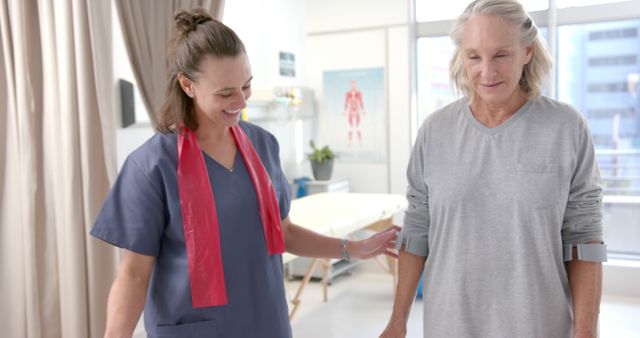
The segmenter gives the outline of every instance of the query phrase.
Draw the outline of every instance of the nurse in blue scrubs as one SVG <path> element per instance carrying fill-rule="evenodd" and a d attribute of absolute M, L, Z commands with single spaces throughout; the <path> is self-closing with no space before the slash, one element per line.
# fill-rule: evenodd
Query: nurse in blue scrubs
<path fill-rule="evenodd" d="M 291 197 L 288 184 L 280 168 L 278 141 L 267 131 L 249 123 L 239 121 L 240 113 L 251 93 L 252 73 L 243 43 L 232 30 L 200 10 L 175 14 L 175 30 L 167 50 L 169 77 L 164 105 L 160 113 L 157 128 L 159 132 L 129 156 L 103 206 L 90 234 L 123 249 L 118 274 L 109 295 L 106 337 L 130 337 L 143 309 L 146 330 L 149 337 L 291 337 L 283 279 L 282 252 L 287 251 L 297 255 L 332 258 L 347 257 L 367 258 L 380 254 L 392 254 L 397 228 L 390 228 L 362 241 L 349 241 L 322 236 L 291 223 L 288 217 Z"/>

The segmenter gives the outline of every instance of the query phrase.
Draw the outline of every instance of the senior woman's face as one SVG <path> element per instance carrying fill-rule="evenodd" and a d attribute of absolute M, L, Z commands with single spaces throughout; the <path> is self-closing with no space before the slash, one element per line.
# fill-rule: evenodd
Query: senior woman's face
<path fill-rule="evenodd" d="M 531 60 L 532 52 L 531 47 L 523 45 L 516 27 L 505 20 L 495 16 L 474 16 L 467 21 L 462 33 L 461 48 L 464 71 L 479 103 L 495 106 L 507 106 L 523 93 L 519 86 L 519 81 L 521 77 L 524 65 Z"/>

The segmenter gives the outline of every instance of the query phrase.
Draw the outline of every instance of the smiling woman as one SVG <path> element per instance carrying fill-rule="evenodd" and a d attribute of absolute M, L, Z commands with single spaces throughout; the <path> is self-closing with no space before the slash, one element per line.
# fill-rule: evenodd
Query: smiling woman
<path fill-rule="evenodd" d="M 233 57 L 217 57 L 207 56 L 201 63 L 200 70 L 192 75 L 193 80 L 182 73 L 178 73 L 178 81 L 183 92 L 193 100 L 194 104 L 193 112 L 196 120 L 195 132 L 201 149 L 211 157 L 228 169 L 232 171 L 236 148 L 232 139 L 224 137 L 227 129 L 237 124 L 242 110 L 245 106 L 251 94 L 251 69 L 248 58 L 245 53 Z M 227 145 L 220 148 L 220 144 Z"/>
<path fill-rule="evenodd" d="M 203 11 L 193 16 L 186 12 L 182 12 L 176 15 L 176 32 L 168 43 L 167 55 L 168 61 L 168 78 L 165 102 L 161 108 L 160 117 L 157 127 L 160 132 L 168 132 L 174 130 L 180 122 L 193 131 L 198 129 L 198 115 L 205 113 L 210 114 L 212 110 L 225 108 L 221 100 L 231 95 L 234 89 L 241 88 L 243 102 L 234 102 L 242 110 L 250 94 L 251 69 L 244 45 L 232 30 L 214 20 Z"/>
<path fill-rule="evenodd" d="M 183 73 L 178 74 L 178 80 L 183 91 L 194 100 L 196 118 L 199 124 L 207 124 L 202 128 L 207 131 L 211 126 L 220 128 L 229 127 L 237 123 L 240 111 L 244 108 L 251 94 L 251 68 L 247 57 L 244 53 L 235 57 L 207 57 L 202 61 L 200 72 L 194 74 L 193 80 L 189 78 Z"/>
<path fill-rule="evenodd" d="M 472 89 L 469 93 L 472 109 L 477 118 L 482 118 L 481 122 L 489 127 L 494 127 L 500 124 L 511 116 L 504 114 L 499 115 L 479 113 L 480 109 L 489 112 L 495 109 L 506 109 L 514 113 L 526 101 L 528 93 L 521 86 L 522 70 L 532 59 L 533 47 L 524 44 L 519 38 L 517 31 L 511 29 L 511 23 L 496 16 L 477 16 L 469 19 L 462 32 L 460 54 L 462 61 L 462 71 L 464 75 L 460 84 L 463 90 Z"/>
<path fill-rule="evenodd" d="M 517 95 L 524 94 L 526 99 L 539 96 L 541 92 L 542 84 L 549 72 L 552 62 L 536 27 L 528 16 L 524 21 L 513 11 L 502 16 L 494 15 L 473 15 L 465 11 L 456 22 L 450 33 L 452 39 L 456 47 L 450 62 L 452 79 L 456 88 L 473 103 L 476 95 L 483 93 L 483 89 L 491 89 L 499 82 L 506 85 L 496 89 L 515 100 Z M 518 106 L 517 102 L 513 103 Z"/>
<path fill-rule="evenodd" d="M 148 337 L 291 337 L 291 332 L 284 290 L 282 254 L 285 250 L 296 255 L 329 258 L 351 257 L 368 258 L 384 253 L 394 256 L 392 250 L 398 230 L 393 226 L 363 241 L 349 241 L 319 235 L 294 224 L 289 219 L 290 187 L 280 167 L 278 143 L 274 136 L 261 128 L 239 119 L 251 93 L 252 72 L 244 45 L 233 31 L 201 10 L 176 13 L 174 34 L 168 45 L 168 77 L 166 98 L 158 123 L 159 132 L 129 156 L 104 204 L 91 234 L 124 249 L 118 275 L 110 292 L 106 336 L 130 336 L 143 308 Z"/>

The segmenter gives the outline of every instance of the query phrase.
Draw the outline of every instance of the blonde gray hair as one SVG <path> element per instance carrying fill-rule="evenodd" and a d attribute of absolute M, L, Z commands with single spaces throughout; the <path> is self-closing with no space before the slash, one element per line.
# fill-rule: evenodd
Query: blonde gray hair
<path fill-rule="evenodd" d="M 513 24 L 519 31 L 522 43 L 526 46 L 531 45 L 533 54 L 531 60 L 524 66 L 522 75 L 519 82 L 520 87 L 524 90 L 529 98 L 539 97 L 544 82 L 552 66 L 552 60 L 542 40 L 535 24 L 519 2 L 514 0 L 474 0 L 456 20 L 449 35 L 454 43 L 455 47 L 453 55 L 450 61 L 450 76 L 455 88 L 472 102 L 475 95 L 464 71 L 461 48 L 461 36 L 465 25 L 472 16 L 494 16 L 499 17 Z"/>

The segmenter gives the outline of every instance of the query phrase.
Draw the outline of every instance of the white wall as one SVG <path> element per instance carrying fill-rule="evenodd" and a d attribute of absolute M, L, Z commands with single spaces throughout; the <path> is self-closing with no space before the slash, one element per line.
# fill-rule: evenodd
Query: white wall
<path fill-rule="evenodd" d="M 225 2 L 225 7 L 222 21 L 236 32 L 244 43 L 251 62 L 254 79 L 252 83 L 253 87 L 274 86 L 299 86 L 307 83 L 304 65 L 306 61 L 306 34 L 307 2 L 296 0 L 234 0 Z M 289 52 L 295 54 L 296 70 L 296 78 L 279 76 L 279 51 Z"/>
<path fill-rule="evenodd" d="M 309 86 L 306 72 L 307 54 L 306 42 L 307 38 L 306 25 L 308 10 L 307 2 L 296 0 L 235 0 L 225 2 L 223 22 L 235 31 L 244 43 L 251 62 L 254 79 L 252 85 L 255 97 L 265 98 L 263 93 L 274 87 Z M 303 176 L 311 176 L 310 164 L 304 160 L 303 152 L 310 139 L 314 129 L 314 119 L 289 121 L 284 120 L 268 121 L 251 121 L 274 133 L 280 144 L 280 157 L 283 170 L 288 179 Z M 279 75 L 279 55 L 281 51 L 295 54 L 295 77 L 287 77 Z"/>
<path fill-rule="evenodd" d="M 282 166 L 288 178 L 311 175 L 309 163 L 303 160 L 296 148 L 302 147 L 305 153 L 309 151 L 308 141 L 312 138 L 319 144 L 330 144 L 326 131 L 331 127 L 323 117 L 322 74 L 325 70 L 377 67 L 385 68 L 387 102 L 386 107 L 387 120 L 386 133 L 386 162 L 377 164 L 348 164 L 337 161 L 334 170 L 334 178 L 349 178 L 353 192 L 390 192 L 404 194 L 406 187 L 405 171 L 411 145 L 410 135 L 409 26 L 409 0 L 306 0 L 274 0 L 238 0 L 227 1 L 223 21 L 238 33 L 245 43 L 252 63 L 254 78 L 253 87 L 289 85 L 309 86 L 315 91 L 318 113 L 315 119 L 299 122 L 291 121 L 257 122 L 276 135 L 280 142 Z M 296 57 L 296 79 L 284 78 L 278 74 L 278 51 L 293 52 Z"/>
<path fill-rule="evenodd" d="M 386 108 L 386 161 L 382 163 L 343 163 L 338 160 L 335 165 L 334 174 L 337 178 L 350 178 L 352 190 L 358 192 L 388 192 L 404 194 L 406 187 L 405 171 L 411 147 L 410 132 L 410 104 L 409 43 L 411 38 L 409 32 L 409 0 L 353 0 L 349 1 L 331 0 L 309 0 L 308 41 L 308 58 L 307 71 L 310 86 L 315 90 L 318 103 L 319 121 L 317 139 L 320 144 L 330 143 L 330 135 L 327 131 L 334 127 L 324 119 L 322 77 L 324 71 L 333 70 L 381 67 L 385 68 Z"/>
<path fill-rule="evenodd" d="M 112 26 L 113 30 L 112 39 L 112 60 L 114 61 L 113 80 L 115 102 L 113 106 L 116 112 L 117 117 L 116 144 L 117 170 L 119 171 L 127 156 L 154 134 L 154 130 L 150 124 L 147 110 L 143 103 L 139 93 L 131 65 L 122 34 L 121 26 L 114 1 L 111 4 Z M 136 123 L 127 128 L 120 128 L 122 125 L 120 94 L 118 84 L 118 79 L 124 79 L 134 84 L 135 107 L 136 113 L 135 119 Z"/>
<path fill-rule="evenodd" d="M 409 21 L 409 1 L 405 0 L 308 0 L 309 16 L 307 29 L 309 33 L 314 34 L 325 32 L 364 29 L 374 27 L 383 27 L 395 25 L 406 25 Z"/>
<path fill-rule="evenodd" d="M 603 294 L 610 296 L 633 297 L 640 298 L 640 287 L 637 286 L 640 282 L 640 261 L 635 260 L 609 259 L 609 261 L 603 264 Z"/>

